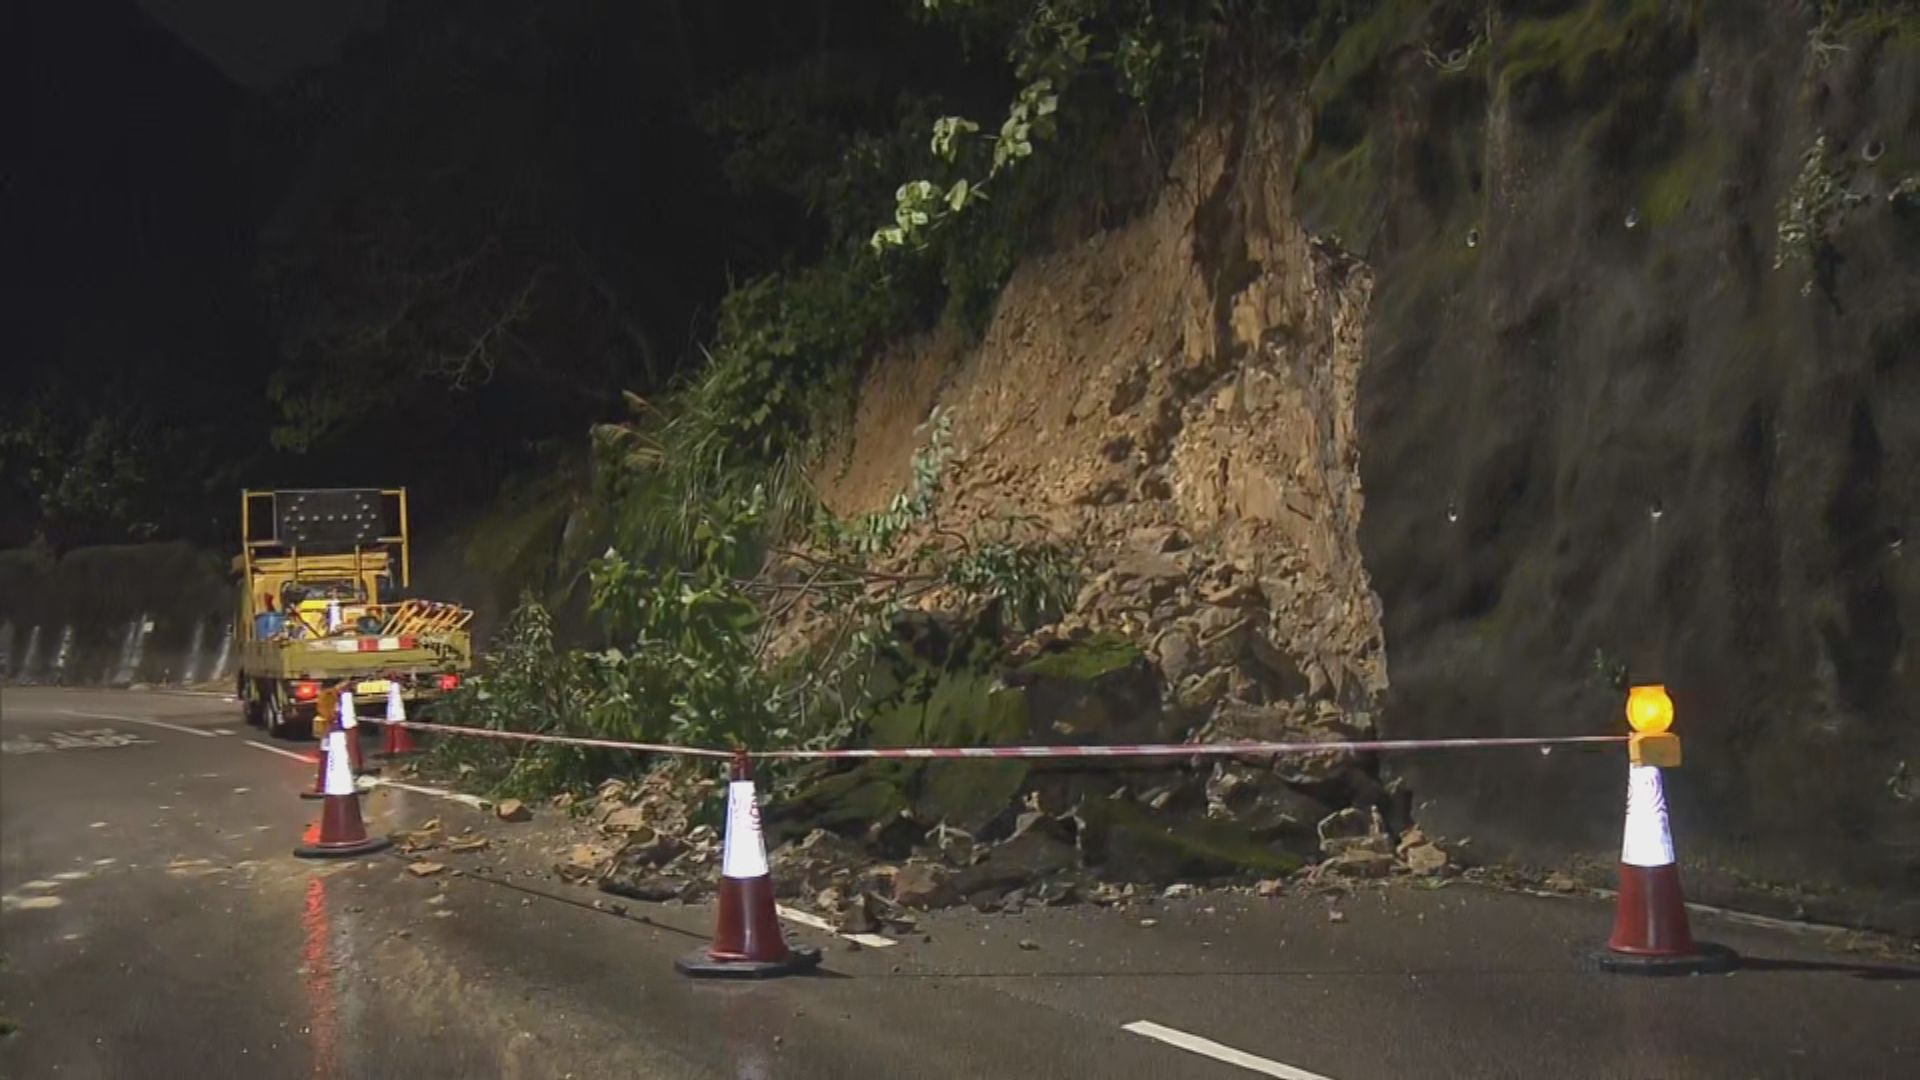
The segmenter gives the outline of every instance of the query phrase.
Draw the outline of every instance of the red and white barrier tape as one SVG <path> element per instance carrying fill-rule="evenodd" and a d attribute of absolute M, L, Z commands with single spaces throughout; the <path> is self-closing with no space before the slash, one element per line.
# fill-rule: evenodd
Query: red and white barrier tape
<path fill-rule="evenodd" d="M 895 748 L 851 748 L 820 750 L 774 750 L 748 753 L 750 757 L 762 759 L 950 759 L 1151 758 L 1257 756 L 1334 752 L 1393 752 L 1426 750 L 1504 748 L 1542 748 L 1623 744 L 1631 738 L 1626 735 L 1564 736 L 1373 740 L 1322 742 L 1272 742 L 1254 741 L 1193 744 L 1147 744 L 1104 746 L 1071 745 Z M 419 731 L 598 748 L 726 759 L 735 756 L 730 750 L 516 732 L 369 718 L 363 722 L 402 727 Z"/>

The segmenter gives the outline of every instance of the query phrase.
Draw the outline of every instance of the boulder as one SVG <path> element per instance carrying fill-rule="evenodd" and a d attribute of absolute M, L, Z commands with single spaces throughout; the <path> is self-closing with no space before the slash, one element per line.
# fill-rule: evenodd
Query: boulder
<path fill-rule="evenodd" d="M 1450 868 L 1450 861 L 1446 851 L 1431 843 L 1422 843 L 1406 848 L 1402 855 L 1410 872 L 1417 876 L 1430 877 L 1444 875 Z"/>
<path fill-rule="evenodd" d="M 929 863 L 909 863 L 899 868 L 893 879 L 893 901 L 905 907 L 926 909 L 945 906 L 953 902 L 955 895 L 952 873 L 944 867 Z"/>
<path fill-rule="evenodd" d="M 1188 675 L 1195 672 L 1199 657 L 1196 641 L 1192 633 L 1182 628 L 1175 628 L 1160 636 L 1154 647 L 1155 658 L 1165 679 L 1171 684 L 1177 684 Z"/>
<path fill-rule="evenodd" d="M 1345 850 L 1322 864 L 1322 869 L 1353 878 L 1378 878 L 1390 876 L 1396 864 L 1394 858 L 1386 852 L 1355 847 Z"/>
<path fill-rule="evenodd" d="M 1080 858 L 1074 847 L 1042 830 L 1032 829 L 989 850 L 984 861 L 958 872 L 952 881 L 957 892 L 970 898 L 982 891 L 997 890 L 1004 892 L 1076 867 Z"/>
<path fill-rule="evenodd" d="M 617 871 L 600 880 L 599 889 L 613 894 L 650 902 L 659 903 L 682 896 L 685 884 L 656 873 L 634 873 Z"/>
<path fill-rule="evenodd" d="M 1249 875 L 1276 876 L 1293 873 L 1305 863 L 1302 857 L 1260 842 L 1238 824 L 1179 814 L 1155 814 L 1129 801 L 1107 799 L 1090 803 L 1081 809 L 1086 826 L 1080 837 L 1083 849 L 1105 878 L 1130 881 L 1201 880 Z"/>

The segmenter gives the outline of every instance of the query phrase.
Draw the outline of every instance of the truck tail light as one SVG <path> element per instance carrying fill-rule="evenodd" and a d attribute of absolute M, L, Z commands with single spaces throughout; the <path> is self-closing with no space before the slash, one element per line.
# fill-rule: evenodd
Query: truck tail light
<path fill-rule="evenodd" d="M 315 681 L 299 681 L 294 684 L 293 695 L 296 701 L 312 701 L 317 699 L 320 689 L 319 683 Z"/>
<path fill-rule="evenodd" d="M 451 691 L 457 689 L 460 684 L 460 676 L 456 673 L 443 673 L 438 678 L 438 688 L 443 691 Z"/>

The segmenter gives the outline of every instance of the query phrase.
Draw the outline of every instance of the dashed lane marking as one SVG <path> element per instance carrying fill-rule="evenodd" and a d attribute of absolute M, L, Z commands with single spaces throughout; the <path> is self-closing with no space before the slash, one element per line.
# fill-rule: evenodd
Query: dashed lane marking
<path fill-rule="evenodd" d="M 831 923 L 817 916 L 782 905 L 775 905 L 778 916 L 794 923 L 839 936 L 847 940 L 856 942 L 864 946 L 879 948 L 895 946 L 897 942 L 884 936 L 864 933 L 840 934 Z"/>
<path fill-rule="evenodd" d="M 109 714 L 103 714 L 73 710 L 62 710 L 68 715 L 93 719 L 108 720 L 138 724 L 156 728 L 170 730 L 200 737 L 211 738 L 215 737 L 211 731 L 187 727 L 156 720 Z"/>
<path fill-rule="evenodd" d="M 1145 1020 L 1123 1025 L 1123 1030 L 1257 1073 L 1286 1080 L 1330 1080 L 1325 1076 L 1245 1052 L 1208 1039 Z"/>

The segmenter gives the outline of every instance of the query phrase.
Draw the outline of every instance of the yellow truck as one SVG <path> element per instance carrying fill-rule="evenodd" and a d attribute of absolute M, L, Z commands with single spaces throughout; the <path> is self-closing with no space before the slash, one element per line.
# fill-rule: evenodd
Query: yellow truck
<path fill-rule="evenodd" d="M 362 715 L 383 716 L 391 686 L 398 685 L 411 713 L 459 685 L 471 662 L 470 611 L 462 606 L 409 597 L 411 553 L 405 488 L 242 491 L 242 550 L 232 563 L 238 582 L 235 634 L 238 660 L 236 694 L 247 722 L 282 737 L 309 733 L 324 691 L 354 691 Z"/>

